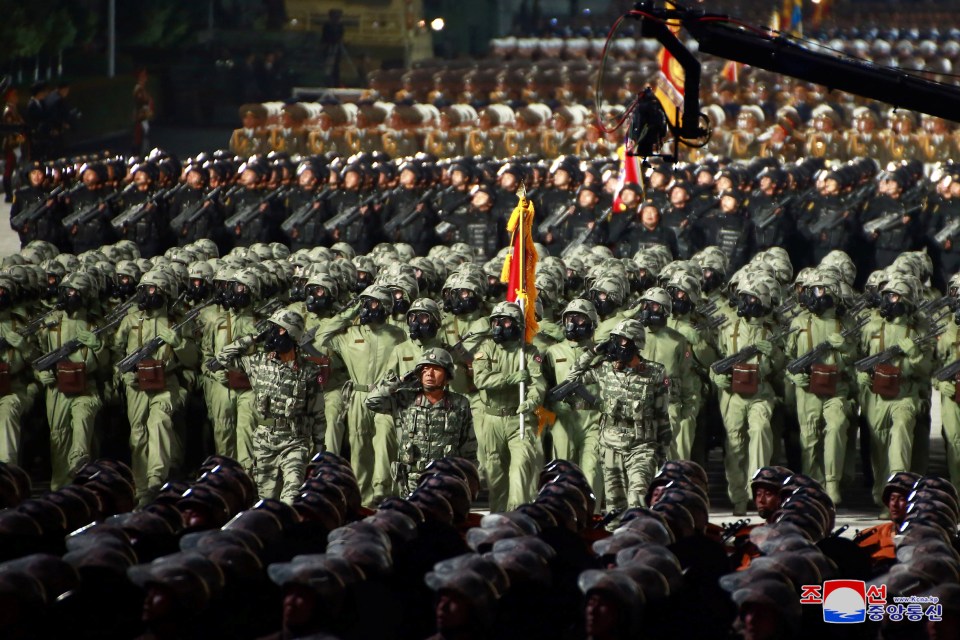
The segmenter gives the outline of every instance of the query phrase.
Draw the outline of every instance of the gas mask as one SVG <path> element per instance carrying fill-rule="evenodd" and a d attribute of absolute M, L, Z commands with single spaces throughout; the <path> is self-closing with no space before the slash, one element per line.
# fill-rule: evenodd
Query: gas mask
<path fill-rule="evenodd" d="M 441 292 L 442 300 L 442 310 L 448 313 L 452 312 L 454 300 L 454 292 L 451 290 L 445 290 Z"/>
<path fill-rule="evenodd" d="M 453 297 L 451 303 L 451 312 L 455 315 L 465 315 L 476 311 L 479 307 L 480 302 L 479 298 L 473 291 L 465 289 L 459 289 L 452 292 Z"/>
<path fill-rule="evenodd" d="M 603 317 L 607 317 L 614 313 L 619 306 L 613 297 L 605 292 L 595 290 L 590 291 L 590 299 L 593 302 L 599 316 Z"/>
<path fill-rule="evenodd" d="M 882 302 L 882 297 L 878 291 L 873 289 L 868 288 L 865 292 L 866 299 L 867 305 L 873 308 L 879 308 Z"/>
<path fill-rule="evenodd" d="M 48 278 L 48 286 L 42 291 L 41 298 L 45 300 L 53 300 L 58 298 L 60 278 L 51 274 Z"/>
<path fill-rule="evenodd" d="M 426 340 L 434 338 L 438 334 L 439 326 L 428 313 L 409 313 L 407 319 L 409 336 L 411 340 Z"/>
<path fill-rule="evenodd" d="M 5 291 L 0 292 L 0 311 L 4 311 L 10 309 L 13 305 L 13 299 L 9 292 Z"/>
<path fill-rule="evenodd" d="M 58 292 L 57 304 L 57 308 L 66 311 L 68 314 L 73 313 L 83 307 L 83 299 L 76 290 L 72 296 L 67 289 L 63 288 Z"/>
<path fill-rule="evenodd" d="M 392 314 L 404 314 L 410 309 L 411 303 L 404 295 L 402 291 L 398 290 L 394 290 L 392 293 L 393 297 L 393 301 Z"/>
<path fill-rule="evenodd" d="M 712 269 L 703 269 L 703 282 L 702 289 L 704 293 L 709 293 L 721 287 L 723 283 L 723 278 L 722 274 Z"/>
<path fill-rule="evenodd" d="M 608 360 L 612 360 L 624 366 L 629 365 L 635 357 L 639 354 L 639 350 L 636 344 L 631 340 L 627 340 L 621 343 L 621 337 L 615 337 L 614 342 L 614 347 L 611 353 L 607 356 Z"/>
<path fill-rule="evenodd" d="M 569 298 L 574 297 L 580 292 L 584 284 L 584 278 L 568 270 L 568 274 L 564 284 L 565 292 Z"/>
<path fill-rule="evenodd" d="M 671 295 L 672 301 L 672 313 L 679 316 L 686 315 L 692 312 L 694 308 L 694 306 L 690 298 L 681 290 L 671 286 L 668 290 Z"/>
<path fill-rule="evenodd" d="M 228 302 L 230 307 L 237 311 L 250 306 L 252 303 L 252 297 L 249 289 L 245 286 L 237 283 L 230 292 Z"/>
<path fill-rule="evenodd" d="M 117 298 L 126 299 L 134 295 L 137 291 L 137 282 L 132 278 L 128 276 L 118 276 L 118 283 L 116 290 Z"/>
<path fill-rule="evenodd" d="M 486 295 L 491 299 L 498 299 L 504 296 L 506 292 L 506 283 L 500 282 L 499 278 L 492 276 L 488 277 Z"/>
<path fill-rule="evenodd" d="M 879 309 L 879 313 L 881 317 L 887 320 L 893 320 L 906 314 L 907 312 L 907 305 L 903 302 L 902 297 L 898 294 L 890 292 L 890 293 L 883 294 Z"/>
<path fill-rule="evenodd" d="M 564 321 L 564 334 L 566 339 L 577 342 L 591 338 L 594 333 L 594 328 L 591 322 L 585 315 L 570 313 L 565 316 Z"/>
<path fill-rule="evenodd" d="M 376 298 L 363 297 L 362 307 L 359 316 L 360 325 L 380 324 L 384 322 L 386 318 L 386 311 L 383 305 Z"/>
<path fill-rule="evenodd" d="M 737 315 L 746 319 L 755 318 L 759 318 L 765 315 L 763 306 L 759 298 L 748 294 L 741 294 L 738 296 L 737 309 Z"/>
<path fill-rule="evenodd" d="M 307 295 L 305 288 L 306 279 L 302 278 L 296 278 L 293 283 L 289 292 L 289 300 L 292 302 L 297 302 L 304 301 Z"/>
<path fill-rule="evenodd" d="M 665 326 L 667 321 L 667 313 L 663 306 L 658 303 L 649 301 L 643 301 L 640 317 L 640 321 L 645 327 L 652 328 L 661 328 Z"/>
<path fill-rule="evenodd" d="M 369 286 L 373 284 L 373 277 L 367 272 L 358 272 L 357 281 L 354 286 L 354 293 L 360 293 L 364 290 Z"/>
<path fill-rule="evenodd" d="M 521 334 L 521 327 L 516 321 L 511 318 L 498 316 L 491 319 L 491 336 L 494 342 L 498 344 L 502 344 L 515 341 L 519 339 Z"/>
<path fill-rule="evenodd" d="M 835 307 L 835 301 L 832 295 L 829 294 L 824 287 L 815 287 L 810 287 L 810 292 L 805 302 L 805 306 L 813 313 L 818 316 L 822 316 L 828 310 Z"/>
<path fill-rule="evenodd" d="M 138 293 L 138 299 L 137 304 L 139 309 L 144 311 L 153 310 L 157 310 L 163 307 L 165 303 L 165 299 L 162 293 L 154 287 L 153 293 L 150 292 L 150 287 L 146 286 L 140 286 Z"/>
<path fill-rule="evenodd" d="M 264 347 L 267 352 L 285 353 L 294 348 L 296 344 L 292 337 L 286 332 L 281 333 L 281 327 L 275 325 L 268 333 L 264 341 Z"/>
<path fill-rule="evenodd" d="M 185 294 L 187 299 L 193 302 L 200 302 L 206 299 L 209 295 L 209 287 L 205 281 L 201 279 L 191 279 L 188 286 Z"/>
<path fill-rule="evenodd" d="M 304 299 L 306 308 L 309 312 L 316 313 L 322 312 L 331 308 L 334 300 L 329 296 L 324 288 L 320 286 L 309 287 L 309 291 L 305 291 L 305 297 Z"/>

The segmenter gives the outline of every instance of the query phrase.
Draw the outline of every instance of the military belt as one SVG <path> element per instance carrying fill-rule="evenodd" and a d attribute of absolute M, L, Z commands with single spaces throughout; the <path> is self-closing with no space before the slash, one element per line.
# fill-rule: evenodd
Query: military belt
<path fill-rule="evenodd" d="M 516 409 L 512 409 L 506 408 L 498 409 L 489 407 L 485 407 L 484 412 L 487 415 L 498 417 L 507 417 L 516 415 Z"/>
<path fill-rule="evenodd" d="M 276 428 L 294 428 L 296 425 L 296 420 L 288 418 L 278 417 L 276 418 L 262 418 L 258 421 L 258 425 Z"/>
<path fill-rule="evenodd" d="M 352 383 L 352 388 L 357 391 L 366 392 L 372 391 L 375 387 L 375 385 L 368 385 L 364 384 Z"/>

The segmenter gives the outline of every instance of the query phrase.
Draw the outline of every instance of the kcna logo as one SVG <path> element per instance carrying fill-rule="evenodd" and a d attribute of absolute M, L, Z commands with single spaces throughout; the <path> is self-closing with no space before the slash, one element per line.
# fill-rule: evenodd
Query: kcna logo
<path fill-rule="evenodd" d="M 821 585 L 803 585 L 800 602 L 804 604 L 822 604 L 824 621 L 828 623 L 837 623 L 841 624 L 862 623 L 866 621 L 868 604 L 886 604 L 886 585 L 879 586 L 873 585 L 868 589 L 864 581 L 852 580 L 828 580 Z"/>

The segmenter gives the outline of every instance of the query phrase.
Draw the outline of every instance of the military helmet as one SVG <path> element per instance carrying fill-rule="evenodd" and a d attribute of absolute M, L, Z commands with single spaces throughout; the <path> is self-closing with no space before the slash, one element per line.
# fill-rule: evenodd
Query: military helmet
<path fill-rule="evenodd" d="M 833 250 L 826 255 L 821 261 L 821 265 L 828 265 L 835 266 L 840 272 L 843 278 L 848 284 L 852 284 L 855 280 L 857 271 L 856 266 L 853 261 L 847 253 L 841 250 Z"/>
<path fill-rule="evenodd" d="M 328 295 L 335 300 L 339 295 L 339 286 L 335 278 L 328 273 L 316 272 L 307 278 L 306 287 L 308 288 L 318 286 L 323 287 Z"/>
<path fill-rule="evenodd" d="M 524 316 L 518 304 L 504 301 L 495 305 L 489 316 L 492 319 L 496 317 L 508 317 L 519 323 L 520 326 L 524 326 Z"/>
<path fill-rule="evenodd" d="M 155 287 L 168 296 L 175 295 L 176 286 L 169 274 L 158 269 L 154 269 L 144 274 L 140 280 L 139 287 L 146 287 L 151 286 Z"/>
<path fill-rule="evenodd" d="M 881 500 L 885 505 L 889 499 L 891 493 L 896 492 L 900 492 L 906 497 L 911 493 L 916 482 L 921 478 L 920 474 L 906 471 L 902 471 L 893 474 L 888 478 L 883 488 Z"/>
<path fill-rule="evenodd" d="M 892 293 L 898 294 L 905 303 L 909 305 L 916 306 L 917 296 L 916 288 L 909 278 L 902 276 L 894 276 L 882 287 L 881 294 Z"/>
<path fill-rule="evenodd" d="M 60 284 L 60 288 L 70 288 L 75 289 L 83 295 L 87 295 L 93 292 L 94 288 L 94 281 L 89 274 L 82 272 L 73 272 L 66 275 L 62 280 Z"/>
<path fill-rule="evenodd" d="M 439 325 L 442 319 L 441 311 L 439 306 L 433 299 L 427 298 L 417 298 L 411 305 L 408 311 L 408 315 L 419 313 L 428 313 L 437 323 Z"/>
<path fill-rule="evenodd" d="M 673 275 L 667 283 L 666 287 L 668 291 L 673 288 L 684 292 L 691 302 L 695 305 L 699 304 L 702 293 L 702 287 L 699 279 L 691 274 L 681 272 Z"/>
<path fill-rule="evenodd" d="M 565 318 L 566 314 L 579 313 L 585 315 L 589 320 L 595 329 L 599 324 L 599 319 L 594 305 L 590 300 L 583 298 L 578 298 L 569 302 L 562 312 L 561 318 Z"/>
<path fill-rule="evenodd" d="M 641 322 L 633 319 L 620 321 L 611 332 L 611 337 L 616 336 L 623 337 L 633 342 L 640 351 L 645 347 L 645 331 Z"/>
<path fill-rule="evenodd" d="M 425 366 L 437 366 L 443 368 L 447 374 L 448 381 L 452 380 L 455 375 L 455 368 L 453 359 L 449 352 L 441 348 L 431 348 L 423 351 L 415 366 L 418 372 Z"/>
<path fill-rule="evenodd" d="M 806 286 L 811 287 L 824 287 L 833 295 L 839 299 L 841 293 L 840 284 L 840 280 L 837 276 L 837 271 L 817 268 L 810 274 L 806 280 Z"/>
<path fill-rule="evenodd" d="M 270 318 L 270 322 L 284 328 L 287 332 L 295 341 L 299 342 L 302 338 L 305 327 L 304 317 L 296 311 L 285 309 L 280 309 L 273 314 Z"/>
<path fill-rule="evenodd" d="M 393 302 L 393 297 L 389 289 L 380 285 L 370 285 L 363 290 L 360 295 L 361 298 L 372 298 L 380 302 L 388 310 L 392 308 Z"/>
<path fill-rule="evenodd" d="M 737 290 L 738 295 L 744 294 L 753 296 L 760 300 L 762 306 L 767 309 L 771 308 L 772 300 L 771 290 L 768 285 L 764 284 L 759 278 L 749 276 L 742 278 Z"/>
<path fill-rule="evenodd" d="M 666 311 L 668 315 L 672 313 L 672 298 L 668 292 L 663 288 L 659 287 L 652 287 L 644 292 L 642 296 L 642 301 L 647 301 L 660 304 Z"/>
<path fill-rule="evenodd" d="M 247 287 L 251 294 L 251 300 L 255 301 L 260 298 L 261 288 L 261 280 L 257 273 L 253 269 L 247 268 L 236 272 L 231 279 L 231 281 L 241 284 Z"/>
<path fill-rule="evenodd" d="M 794 475 L 791 470 L 780 466 L 764 466 L 757 470 L 750 481 L 750 486 L 753 491 L 760 486 L 769 486 L 779 493 L 784 482 L 787 478 Z"/>
<path fill-rule="evenodd" d="M 208 238 L 200 238 L 193 243 L 194 247 L 202 253 L 206 258 L 214 258 L 219 257 L 219 250 L 215 242 Z"/>

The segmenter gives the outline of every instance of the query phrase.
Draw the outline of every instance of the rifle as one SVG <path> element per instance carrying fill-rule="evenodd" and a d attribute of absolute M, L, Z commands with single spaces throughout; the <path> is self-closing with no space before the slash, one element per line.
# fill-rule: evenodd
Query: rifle
<path fill-rule="evenodd" d="M 206 362 L 207 369 L 212 372 L 216 372 L 226 368 L 216 357 L 211 357 Z M 262 342 L 265 339 L 272 328 L 267 322 L 265 327 L 261 328 L 259 324 L 257 326 L 258 332 L 254 339 L 254 343 Z M 315 334 L 317 328 L 315 327 L 312 331 L 311 335 Z M 303 346 L 303 339 L 299 345 Z"/>
<path fill-rule="evenodd" d="M 447 347 L 446 350 L 469 366 L 473 364 L 473 356 L 472 351 L 465 346 L 465 342 L 473 338 L 483 336 L 488 334 L 489 330 L 483 330 L 466 334 L 456 343 Z"/>
<path fill-rule="evenodd" d="M 718 328 L 727 322 L 728 316 L 720 314 L 722 315 L 710 316 L 708 317 L 705 322 L 695 324 L 694 326 L 697 331 L 706 331 L 713 330 Z"/>
<path fill-rule="evenodd" d="M 37 317 L 31 320 L 25 325 L 16 330 L 17 334 L 25 338 L 34 335 L 43 326 L 45 319 L 61 308 L 56 306 Z M 0 337 L 0 350 L 4 350 L 10 347 L 9 343 L 4 337 Z"/>
<path fill-rule="evenodd" d="M 754 227 L 758 230 L 763 230 L 770 226 L 776 218 L 778 212 L 784 210 L 797 196 L 790 195 L 779 201 L 774 201 L 764 209 L 758 211 L 758 215 L 750 217 L 754 223 Z"/>
<path fill-rule="evenodd" d="M 602 517 L 603 518 L 596 522 L 593 527 L 594 530 L 603 530 L 621 514 L 625 510 L 621 508 L 619 509 L 612 509 Z"/>
<path fill-rule="evenodd" d="M 260 215 L 260 208 L 265 205 L 269 205 L 279 197 L 286 193 L 288 187 L 279 187 L 266 194 L 257 202 L 244 206 L 232 216 L 225 221 L 224 226 L 233 231 L 235 235 L 240 235 L 242 228 L 246 225 L 248 225 Z"/>
<path fill-rule="evenodd" d="M 356 206 L 345 210 L 322 224 L 326 232 L 331 233 L 336 229 L 350 225 L 361 215 L 360 210 L 366 207 L 377 205 L 381 195 L 376 193 L 368 197 Z"/>
<path fill-rule="evenodd" d="M 127 228 L 136 224 L 142 219 L 151 211 L 159 207 L 161 203 L 173 195 L 176 189 L 161 189 L 150 195 L 148 199 L 141 203 L 129 208 L 111 220 L 111 226 L 117 231 L 121 233 Z"/>
<path fill-rule="evenodd" d="M 181 235 L 185 235 L 191 225 L 195 223 L 207 210 L 211 206 L 215 204 L 223 190 L 224 186 L 219 186 L 209 191 L 198 203 L 191 207 L 180 212 L 170 223 L 170 228 L 175 232 Z"/>
<path fill-rule="evenodd" d="M 818 362 L 821 358 L 831 347 L 829 342 L 822 342 L 811 349 L 801 356 L 793 360 L 787 364 L 787 371 L 792 374 L 798 374 L 809 371 L 810 366 Z M 856 323 L 840 333 L 846 339 L 852 337 L 858 333 L 868 322 L 868 317 L 864 316 L 856 319 Z"/>
<path fill-rule="evenodd" d="M 572 203 L 571 205 L 555 213 L 538 225 L 537 230 L 538 235 L 542 237 L 551 232 L 573 214 L 576 208 Z"/>
<path fill-rule="evenodd" d="M 901 219 L 906 216 L 921 208 L 922 205 L 917 205 L 902 212 L 895 211 L 876 219 L 866 223 L 863 227 L 863 231 L 868 234 L 878 233 L 890 230 L 902 224 Z"/>
<path fill-rule="evenodd" d="M 696 308 L 696 312 L 703 316 L 709 317 L 713 315 L 717 310 L 717 305 L 714 300 L 710 300 L 708 303 Z"/>
<path fill-rule="evenodd" d="M 833 208 L 825 210 L 826 215 L 823 215 L 815 222 L 810 226 L 810 231 L 812 235 L 818 236 L 839 226 L 847 219 L 844 215 L 849 210 L 845 208 L 840 209 Z"/>
<path fill-rule="evenodd" d="M 957 379 L 957 375 L 960 374 L 960 358 L 936 370 L 932 375 L 939 381 L 952 381 Z"/>
<path fill-rule="evenodd" d="M 413 207 L 406 213 L 395 216 L 384 225 L 384 232 L 391 235 L 400 229 L 412 223 L 415 218 L 420 214 L 419 207 L 425 204 L 434 197 L 436 189 L 430 189 L 421 196 Z"/>
<path fill-rule="evenodd" d="M 749 519 L 741 519 L 734 522 L 723 525 L 721 532 L 721 538 L 724 545 L 737 536 L 736 535 L 750 524 Z"/>
<path fill-rule="evenodd" d="M 329 200 L 336 191 L 333 189 L 328 189 L 316 195 L 316 196 L 309 201 L 305 203 L 295 212 L 286 219 L 281 225 L 281 230 L 285 235 L 290 236 L 294 230 L 306 223 L 320 208 L 325 201 Z"/>
<path fill-rule="evenodd" d="M 934 239 L 938 244 L 942 246 L 949 240 L 950 240 L 960 232 L 960 216 L 950 221 L 944 228 L 934 235 Z"/>
<path fill-rule="evenodd" d="M 711 211 L 715 209 L 719 208 L 719 202 L 715 199 L 708 199 L 699 209 L 691 210 L 680 226 L 677 235 L 678 239 L 687 235 L 692 227 Z"/>
<path fill-rule="evenodd" d="M 729 374 L 735 365 L 739 364 L 757 355 L 760 352 L 755 344 L 743 348 L 730 356 L 719 360 L 711 364 L 711 368 L 715 374 L 722 375 Z M 776 332 L 770 336 L 769 341 L 772 342 L 779 340 L 798 330 L 797 328 L 786 330 L 781 330 Z"/>
<path fill-rule="evenodd" d="M 561 258 L 566 258 L 575 250 L 580 246 L 586 243 L 590 238 L 603 220 L 610 214 L 611 208 L 607 208 L 595 219 L 592 227 L 585 228 L 579 232 L 577 236 L 564 249 L 561 253 Z"/>
<path fill-rule="evenodd" d="M 473 198 L 469 193 L 456 202 L 453 206 L 449 207 L 450 212 L 455 211 L 464 204 L 468 202 Z M 438 208 L 438 214 L 441 218 L 447 215 L 446 210 Z"/>
<path fill-rule="evenodd" d="M 124 358 L 117 364 L 117 368 L 120 373 L 129 373 L 134 371 L 140 362 L 153 356 L 159 348 L 165 344 L 162 338 L 156 335 L 138 349 Z M 211 305 L 214 301 L 211 299 L 199 305 L 186 314 L 182 321 L 171 327 L 171 331 L 177 331 L 194 320 L 204 308 Z"/>
<path fill-rule="evenodd" d="M 118 199 L 122 198 L 128 194 L 135 188 L 136 184 L 132 183 L 120 192 L 115 191 L 96 203 L 91 204 L 68 216 L 61 221 L 64 228 L 71 229 L 84 225 L 95 219 L 100 213 L 100 208 L 108 206 Z"/>
<path fill-rule="evenodd" d="M 793 310 L 799 303 L 798 298 L 790 297 L 784 302 L 774 310 L 774 315 L 782 315 L 788 312 Z"/>
<path fill-rule="evenodd" d="M 281 299 L 276 297 L 270 299 L 258 308 L 254 310 L 254 315 L 260 317 L 272 315 L 277 310 L 281 307 L 283 303 Z"/>
<path fill-rule="evenodd" d="M 32 366 L 35 371 L 47 371 L 53 369 L 57 364 L 77 351 L 83 346 L 77 338 L 74 338 L 57 348 L 40 357 L 33 361 Z M 124 314 L 111 314 L 112 317 L 108 319 L 107 323 L 97 328 L 93 331 L 94 335 L 99 336 L 121 322 L 124 318 Z"/>
<path fill-rule="evenodd" d="M 936 299 L 926 301 L 918 306 L 918 312 L 923 313 L 930 313 L 942 307 L 947 306 L 955 300 L 951 296 L 947 295 Z"/>
<path fill-rule="evenodd" d="M 865 357 L 857 361 L 854 365 L 859 372 L 869 372 L 879 365 L 884 364 L 897 357 L 904 355 L 903 351 L 897 344 L 876 354 Z M 936 325 L 926 333 L 913 339 L 914 344 L 918 346 L 928 342 L 934 341 L 946 328 L 946 324 L 940 325 Z"/>
<path fill-rule="evenodd" d="M 13 229 L 19 231 L 23 230 L 27 225 L 35 221 L 43 215 L 56 204 L 59 202 L 61 196 L 65 191 L 64 185 L 59 185 L 53 190 L 39 201 L 24 210 L 11 219 L 10 224 Z"/>
<path fill-rule="evenodd" d="M 571 379 L 560 383 L 548 391 L 546 399 L 552 403 L 557 403 L 562 401 L 574 394 L 579 396 L 586 401 L 589 406 L 596 407 L 599 401 L 598 398 L 587 389 L 583 382 L 577 379 Z"/>

